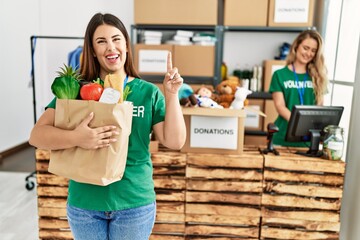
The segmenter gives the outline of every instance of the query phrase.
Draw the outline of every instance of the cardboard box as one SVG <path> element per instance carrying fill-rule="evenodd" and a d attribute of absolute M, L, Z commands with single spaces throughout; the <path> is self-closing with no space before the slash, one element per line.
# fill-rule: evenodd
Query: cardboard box
<path fill-rule="evenodd" d="M 268 0 L 225 0 L 224 5 L 224 25 L 227 26 L 267 26 L 268 12 Z"/>
<path fill-rule="evenodd" d="M 295 1 L 283 0 L 269 0 L 268 26 L 285 27 L 309 27 L 313 26 L 314 4 L 316 0 L 299 0 Z"/>
<path fill-rule="evenodd" d="M 202 46 L 194 45 L 188 46 L 174 45 L 174 53 L 173 55 L 174 59 L 173 66 L 178 68 L 181 75 L 184 76 L 198 76 L 205 77 L 209 76 L 210 77 L 214 76 L 215 54 L 215 46 Z"/>
<path fill-rule="evenodd" d="M 165 45 L 167 44 L 158 45 L 134 44 L 134 61 L 135 67 L 140 74 L 156 75 L 161 74 L 165 74 L 167 71 L 167 55 L 169 51 L 174 52 L 174 48 L 173 45 Z M 172 58 L 174 61 L 174 54 L 172 54 Z"/>
<path fill-rule="evenodd" d="M 182 25 L 217 25 L 218 21 L 218 0 L 150 0 L 134 0 L 134 20 L 135 24 L 159 24 Z"/>
<path fill-rule="evenodd" d="M 186 126 L 187 136 L 185 145 L 181 150 L 181 152 L 208 153 L 240 154 L 243 152 L 244 132 L 244 126 L 245 112 L 242 110 L 204 108 L 199 107 L 197 108 L 184 108 L 182 109 Z"/>
<path fill-rule="evenodd" d="M 257 135 L 245 135 L 244 140 L 244 145 L 247 146 L 253 146 L 260 147 L 264 148 L 267 144 L 267 136 Z"/>
<path fill-rule="evenodd" d="M 263 125 L 264 117 L 262 116 L 257 112 L 249 110 L 249 106 L 251 110 L 252 109 L 256 109 L 255 110 L 263 112 L 264 110 L 264 100 L 262 99 L 247 99 L 249 100 L 249 104 L 245 110 L 246 114 L 246 116 L 244 125 L 246 130 L 257 130 L 262 131 L 263 129 Z"/>
<path fill-rule="evenodd" d="M 268 93 L 269 89 L 273 73 L 277 70 L 282 68 L 286 65 L 286 61 L 284 60 L 265 60 L 264 63 L 264 91 Z"/>
<path fill-rule="evenodd" d="M 264 112 L 266 115 L 266 117 L 264 119 L 263 126 L 263 130 L 266 131 L 267 131 L 267 127 L 268 123 L 274 123 L 277 117 L 278 117 L 278 113 L 275 107 L 274 102 L 273 100 L 265 100 L 264 107 Z"/>

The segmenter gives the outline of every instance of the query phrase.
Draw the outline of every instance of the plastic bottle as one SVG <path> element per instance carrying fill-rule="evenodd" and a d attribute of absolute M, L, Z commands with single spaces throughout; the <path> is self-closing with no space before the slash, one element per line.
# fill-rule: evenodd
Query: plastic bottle
<path fill-rule="evenodd" d="M 227 65 L 223 62 L 221 66 L 221 76 L 222 80 L 228 79 L 227 78 L 227 74 L 228 70 Z"/>

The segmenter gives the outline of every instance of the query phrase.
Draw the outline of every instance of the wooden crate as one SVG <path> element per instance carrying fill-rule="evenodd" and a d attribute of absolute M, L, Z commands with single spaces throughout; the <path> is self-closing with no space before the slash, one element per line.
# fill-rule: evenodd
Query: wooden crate
<path fill-rule="evenodd" d="M 339 239 L 340 221 L 340 211 L 343 189 L 343 185 L 345 169 L 345 163 L 341 161 L 331 161 L 318 158 L 311 158 L 288 153 L 279 155 L 281 156 L 266 155 L 264 165 L 264 190 L 261 201 L 262 209 L 262 214 L 261 239 Z"/>
<path fill-rule="evenodd" d="M 235 238 L 250 239 L 258 239 L 260 223 L 260 209 L 262 185 L 263 156 L 254 151 L 248 151 L 240 155 L 208 154 L 196 154 L 188 153 L 186 173 L 187 180 L 186 193 L 186 212 L 185 217 L 186 225 L 185 229 L 186 239 L 206 239 L 210 237 L 217 239 L 231 239 Z"/>
<path fill-rule="evenodd" d="M 176 240 L 180 239 L 184 239 L 185 225 L 185 172 L 186 158 L 185 154 L 177 153 L 159 153 L 152 154 L 152 158 L 154 167 L 154 177 L 155 189 L 157 193 L 157 211 L 156 222 L 151 239 L 172 239 Z M 39 225 L 39 239 L 73 239 L 66 217 L 66 200 L 68 193 L 68 179 L 51 174 L 47 171 L 50 157 L 50 151 L 36 149 L 36 156 L 37 182 L 38 203 Z"/>
<path fill-rule="evenodd" d="M 155 188 L 157 204 L 157 209 L 155 225 L 154 226 L 151 239 L 175 239 L 173 240 L 184 239 L 185 229 L 185 191 L 186 185 L 185 180 L 186 154 L 178 152 L 172 152 L 168 151 L 166 152 L 158 152 L 152 154 L 152 160 L 154 172 L 153 176 Z"/>
<path fill-rule="evenodd" d="M 47 171 L 49 163 L 50 155 L 49 151 L 37 149 L 35 153 L 36 155 L 36 170 L 37 186 L 38 204 L 39 226 L 39 239 L 73 239 L 66 217 L 66 204 L 68 192 L 68 179 L 51 174 Z"/>
<path fill-rule="evenodd" d="M 150 239 L 189 240 L 209 239 L 214 240 L 259 239 L 339 239 L 340 213 L 345 167 L 345 163 L 340 161 L 332 161 L 315 158 L 302 157 L 292 153 L 298 149 L 284 148 L 279 148 L 280 156 L 275 156 L 271 153 L 266 155 L 261 155 L 254 146 L 245 146 L 243 155 L 183 153 L 170 151 L 153 153 L 152 158 L 154 169 L 154 182 L 157 195 L 157 203 L 156 222 Z M 39 227 L 39 239 L 73 239 L 66 218 L 66 203 L 68 180 L 54 175 L 47 172 L 49 160 L 49 152 L 41 150 L 36 150 L 36 157 Z"/>

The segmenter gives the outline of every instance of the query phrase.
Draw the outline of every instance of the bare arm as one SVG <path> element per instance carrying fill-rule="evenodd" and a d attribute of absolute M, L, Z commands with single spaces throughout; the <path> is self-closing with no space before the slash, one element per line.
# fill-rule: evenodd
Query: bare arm
<path fill-rule="evenodd" d="M 324 97 L 322 97 L 319 101 L 318 99 L 317 105 L 319 106 L 323 106 L 324 102 Z"/>
<path fill-rule="evenodd" d="M 64 149 L 78 146 L 87 149 L 95 149 L 109 146 L 109 144 L 116 141 L 116 138 L 111 137 L 118 134 L 116 131 L 114 126 L 107 126 L 95 128 L 91 128 L 88 126 L 93 118 L 93 114 L 91 114 L 84 119 L 74 130 L 66 130 L 58 128 L 54 126 L 55 116 L 55 110 L 51 108 L 48 108 L 37 122 L 31 132 L 29 143 L 38 148 L 50 150 Z"/>
<path fill-rule="evenodd" d="M 165 121 L 157 124 L 153 126 L 154 133 L 159 141 L 165 146 L 174 149 L 180 149 L 184 145 L 186 138 L 186 128 L 178 97 L 178 92 L 183 82 L 183 80 L 179 73 L 177 68 L 172 68 L 171 54 L 169 51 L 168 57 L 168 61 L 167 68 L 168 70 L 163 82 L 164 88 L 166 108 Z"/>
<path fill-rule="evenodd" d="M 285 119 L 285 120 L 289 121 L 290 119 L 291 112 L 290 111 L 286 106 L 284 96 L 282 92 L 273 92 L 272 95 L 272 99 L 273 97 L 275 107 L 279 115 Z"/>

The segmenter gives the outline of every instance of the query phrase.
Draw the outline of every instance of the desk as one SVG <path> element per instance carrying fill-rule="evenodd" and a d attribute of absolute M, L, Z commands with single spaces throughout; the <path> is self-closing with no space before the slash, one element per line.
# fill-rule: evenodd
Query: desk
<path fill-rule="evenodd" d="M 271 154 L 263 155 L 258 152 L 256 147 L 244 146 L 244 152 L 240 155 L 188 153 L 165 151 L 156 152 L 152 154 L 154 173 L 155 190 L 157 194 L 157 216 L 151 240 L 191 240 L 209 239 L 213 240 L 256 239 L 338 239 L 340 227 L 340 211 L 345 169 L 345 163 L 341 161 L 333 161 L 316 158 L 308 158 L 293 154 L 296 149 L 284 148 L 279 148 L 281 156 L 275 156 Z M 50 155 L 48 151 L 36 150 L 36 158 L 39 223 L 39 239 L 73 239 L 66 218 L 67 179 L 47 173 L 47 168 Z"/>

